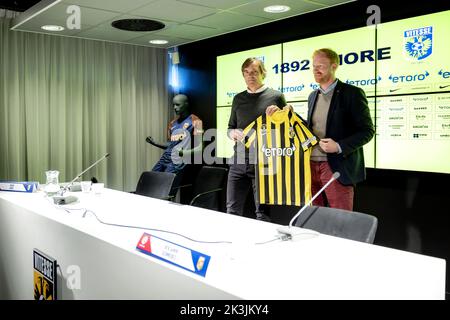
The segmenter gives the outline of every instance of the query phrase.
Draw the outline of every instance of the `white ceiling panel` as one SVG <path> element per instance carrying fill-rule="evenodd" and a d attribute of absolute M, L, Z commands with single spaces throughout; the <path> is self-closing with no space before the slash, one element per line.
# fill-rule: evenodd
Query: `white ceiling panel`
<path fill-rule="evenodd" d="M 170 20 L 178 22 L 186 22 L 206 16 L 217 12 L 216 9 L 195 5 L 173 0 L 159 0 L 140 8 L 129 13 L 144 16 L 155 19 L 161 19 Z"/>
<path fill-rule="evenodd" d="M 161 31 L 156 31 L 155 34 L 161 35 L 165 35 L 175 37 L 180 37 L 186 39 L 194 40 L 196 39 L 209 37 L 217 34 L 219 30 L 215 28 L 205 27 L 186 24 L 181 24 L 166 29 Z"/>
<path fill-rule="evenodd" d="M 55 32 L 48 31 L 44 30 L 41 28 L 43 24 L 41 22 L 35 21 L 31 21 L 25 25 L 21 28 L 21 31 L 36 32 L 46 34 L 55 35 Z M 62 36 L 72 36 L 77 35 L 80 31 L 80 29 L 69 29 L 64 25 L 65 29 L 64 30 L 57 33 L 57 35 Z M 60 21 L 52 20 L 46 20 L 46 24 L 49 25 L 60 25 Z M 82 24 L 81 29 L 85 28 L 86 29 L 93 27 L 89 25 L 83 25 Z"/>
<path fill-rule="evenodd" d="M 100 9 L 104 10 L 106 9 L 111 11 L 115 11 L 125 13 L 131 11 L 148 4 L 152 2 L 159 1 L 157 0 L 62 0 L 66 4 L 75 4 L 81 6 Z"/>
<path fill-rule="evenodd" d="M 80 7 L 80 18 L 82 23 L 89 25 L 94 25 L 98 24 L 122 14 L 120 12 L 116 12 L 97 9 L 93 9 L 84 7 Z M 47 10 L 40 14 L 40 20 L 47 20 L 62 21 L 65 25 L 67 20 L 72 14 L 67 12 L 68 5 L 64 3 L 60 3 L 53 6 Z"/>
<path fill-rule="evenodd" d="M 97 26 L 86 30 L 82 30 L 82 31 L 78 33 L 78 37 L 87 38 L 101 40 L 113 41 L 115 40 L 121 42 L 133 39 L 141 35 L 141 33 L 131 32 L 132 31 L 117 30 L 114 32 L 112 32 L 108 29 L 101 26 Z"/>
<path fill-rule="evenodd" d="M 269 19 L 261 18 L 262 17 L 249 16 L 231 12 L 224 11 L 214 15 L 192 21 L 191 20 L 191 24 L 209 27 L 218 29 L 224 31 L 232 31 L 237 30 L 248 27 L 261 24 L 270 21 Z"/>
<path fill-rule="evenodd" d="M 275 17 L 279 19 L 289 17 L 295 15 L 299 13 L 305 13 L 316 10 L 321 9 L 325 7 L 324 5 L 316 4 L 299 0 L 277 0 L 275 5 L 285 5 L 291 8 L 291 10 L 283 13 L 269 13 L 262 10 L 266 7 L 274 4 L 274 0 L 261 0 L 244 5 L 239 7 L 232 10 L 234 12 L 261 17 L 269 19 L 273 19 Z"/>
<path fill-rule="evenodd" d="M 304 0 L 302 1 L 308 2 L 320 4 L 327 6 L 332 6 L 345 3 L 348 2 L 352 2 L 352 0 L 343 1 L 337 0 Z"/>
<path fill-rule="evenodd" d="M 174 37 L 163 35 L 159 35 L 155 33 L 147 35 L 141 37 L 130 40 L 129 43 L 139 45 L 157 47 L 164 48 L 167 46 L 165 45 L 154 45 L 149 43 L 150 40 L 166 40 L 168 41 L 175 46 L 187 43 L 192 42 L 192 40 L 178 37 Z"/>
<path fill-rule="evenodd" d="M 42 0 L 15 18 L 12 28 L 17 31 L 34 32 L 101 40 L 147 46 L 167 48 L 259 25 L 331 6 L 349 2 L 354 0 Z M 147 32 L 137 32 L 120 30 L 111 26 L 112 21 L 122 19 L 152 19 L 166 24 L 164 29 Z M 75 5 L 80 6 L 81 30 L 69 30 L 66 25 L 69 15 L 66 10 L 69 5 Z M 278 14 L 271 14 L 264 12 L 263 8 L 269 5 L 281 5 L 288 5 L 292 9 L 286 13 Z M 50 32 L 42 30 L 41 25 L 54 24 L 66 27 L 63 32 Z M 161 45 L 153 45 L 148 42 L 155 39 L 169 40 L 169 44 Z"/>
<path fill-rule="evenodd" d="M 220 9 L 229 9 L 235 7 L 253 2 L 257 1 L 255 0 L 180 0 L 180 2 L 190 3 L 191 4 L 202 5 L 208 7 Z"/>

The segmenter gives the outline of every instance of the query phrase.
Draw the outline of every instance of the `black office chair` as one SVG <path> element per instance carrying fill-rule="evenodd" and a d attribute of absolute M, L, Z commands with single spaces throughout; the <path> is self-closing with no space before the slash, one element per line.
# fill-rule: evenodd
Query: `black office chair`
<path fill-rule="evenodd" d="M 144 171 L 141 175 L 136 188 L 135 194 L 166 200 L 171 200 L 170 192 L 175 178 L 177 174 L 165 172 Z"/>
<path fill-rule="evenodd" d="M 193 197 L 189 204 L 190 205 L 209 209 L 219 211 L 220 207 L 221 192 L 224 188 L 227 180 L 228 169 L 223 167 L 203 166 L 198 173 L 193 186 Z"/>
<path fill-rule="evenodd" d="M 326 207 L 310 206 L 305 209 L 297 220 L 295 226 L 304 228 L 314 230 L 323 234 L 334 236 L 367 243 L 373 243 L 377 228 L 378 222 L 377 218 L 371 215 L 358 212 L 337 209 Z"/>

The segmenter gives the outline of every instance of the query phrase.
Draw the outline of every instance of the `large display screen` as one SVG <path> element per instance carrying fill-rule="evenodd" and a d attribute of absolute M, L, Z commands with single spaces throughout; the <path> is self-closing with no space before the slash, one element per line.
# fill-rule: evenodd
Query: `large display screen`
<path fill-rule="evenodd" d="M 302 117 L 307 118 L 307 97 L 318 85 L 314 80 L 311 67 L 313 51 L 320 48 L 332 48 L 340 55 L 340 63 L 336 75 L 342 81 L 363 88 L 368 98 L 369 106 L 376 129 L 376 136 L 364 148 L 366 167 L 377 168 L 450 173 L 450 98 L 450 44 L 448 40 L 450 32 L 450 10 L 437 13 L 390 22 L 378 25 L 344 31 L 221 56 L 217 57 L 217 125 L 218 131 L 217 156 L 228 157 L 232 155 L 232 144 L 226 133 L 233 98 L 235 94 L 246 89 L 240 68 L 244 60 L 249 57 L 260 57 L 264 62 L 268 72 L 265 84 L 284 93 L 287 100 Z"/>
<path fill-rule="evenodd" d="M 450 10 L 439 13 L 396 21 L 380 25 L 377 29 L 379 46 L 389 46 L 391 58 L 380 61 L 377 67 L 377 74 L 382 79 L 377 86 L 377 107 L 376 168 L 450 173 L 450 40 Z"/>

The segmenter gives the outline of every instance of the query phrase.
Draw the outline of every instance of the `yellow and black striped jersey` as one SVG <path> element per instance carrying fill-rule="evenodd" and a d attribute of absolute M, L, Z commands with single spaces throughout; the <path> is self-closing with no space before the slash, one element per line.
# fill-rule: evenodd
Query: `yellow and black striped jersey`
<path fill-rule="evenodd" d="M 256 187 L 260 204 L 302 206 L 311 199 L 311 183 L 310 156 L 312 148 L 318 142 L 318 138 L 309 130 L 304 120 L 288 108 L 275 112 L 271 117 L 264 114 L 248 125 L 244 130 L 245 137 L 243 142 L 247 148 L 254 150 L 256 157 L 255 165 Z"/>

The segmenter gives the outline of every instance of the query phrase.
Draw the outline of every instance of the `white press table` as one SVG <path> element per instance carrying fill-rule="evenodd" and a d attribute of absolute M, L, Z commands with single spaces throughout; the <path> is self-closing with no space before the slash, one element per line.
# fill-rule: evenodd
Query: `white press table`
<path fill-rule="evenodd" d="M 322 235 L 307 234 L 291 241 L 274 241 L 278 225 L 108 189 L 99 194 L 73 193 L 80 199 L 77 203 L 57 207 L 41 192 L 29 194 L 25 193 L 0 192 L 0 299 L 33 299 L 33 273 L 32 252 L 35 247 L 58 261 L 58 299 L 445 299 L 445 260 L 388 248 Z M 136 247 L 144 232 L 209 256 L 210 260 L 204 277 L 138 251 Z M 106 223 L 171 231 L 192 238 L 190 240 L 179 235 L 136 228 L 128 228 L 101 224 L 98 219 Z M 79 286 L 75 288 L 66 285 L 73 275 L 72 270 L 77 270 Z M 193 241 L 222 241 L 231 243 L 202 243 Z"/>

